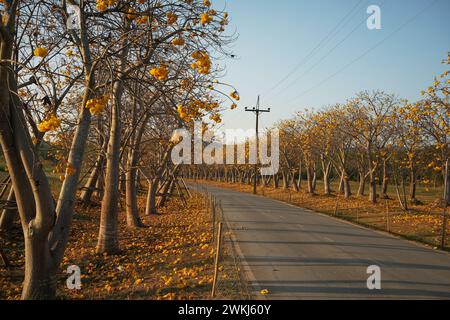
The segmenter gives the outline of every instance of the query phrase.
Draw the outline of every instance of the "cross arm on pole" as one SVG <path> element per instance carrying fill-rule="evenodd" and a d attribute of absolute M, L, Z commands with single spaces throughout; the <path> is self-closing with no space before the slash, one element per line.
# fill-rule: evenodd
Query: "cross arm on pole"
<path fill-rule="evenodd" d="M 257 155 L 259 155 L 259 119 L 260 113 L 267 113 L 271 112 L 271 108 L 265 109 L 260 109 L 260 97 L 258 96 L 256 107 L 252 107 L 250 108 L 246 107 L 245 110 L 247 112 L 254 112 L 256 116 L 256 139 L 257 151 Z M 257 161 L 254 166 L 254 174 L 253 189 L 253 193 L 257 195 L 257 188 L 258 168 L 258 161 Z"/>

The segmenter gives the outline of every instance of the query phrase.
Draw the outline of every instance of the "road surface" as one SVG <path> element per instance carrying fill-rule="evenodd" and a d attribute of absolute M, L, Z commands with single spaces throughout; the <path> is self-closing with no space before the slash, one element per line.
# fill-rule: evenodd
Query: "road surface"
<path fill-rule="evenodd" d="M 450 299 L 450 254 L 434 250 L 430 248 L 380 232 L 364 228 L 317 213 L 267 198 L 216 187 L 203 185 L 213 194 L 221 200 L 225 218 L 232 230 L 238 253 L 241 257 L 244 271 L 249 279 L 254 298 L 283 299 Z M 367 285 L 368 274 L 367 268 L 373 265 L 379 266 L 381 271 L 381 290 L 368 290 Z M 266 289 L 270 292 L 266 297 L 260 294 L 261 289 Z"/>

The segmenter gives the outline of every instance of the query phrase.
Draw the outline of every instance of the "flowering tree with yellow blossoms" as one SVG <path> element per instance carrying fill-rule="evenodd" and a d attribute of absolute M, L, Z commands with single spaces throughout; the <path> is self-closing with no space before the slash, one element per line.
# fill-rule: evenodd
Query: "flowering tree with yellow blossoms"
<path fill-rule="evenodd" d="M 228 14 L 214 10 L 210 1 L 81 1 L 35 1 L 5 0 L 0 3 L 1 22 L 0 27 L 0 97 L 2 112 L 0 128 L 0 141 L 15 195 L 25 240 L 25 278 L 22 298 L 27 299 L 54 298 L 56 291 L 55 278 L 67 244 L 79 182 L 82 172 L 86 148 L 95 135 L 100 135 L 105 143 L 99 148 L 100 164 L 106 159 L 105 192 L 102 204 L 101 224 L 98 243 L 98 252 L 114 252 L 118 250 L 117 231 L 118 177 L 124 153 L 128 156 L 127 172 L 135 172 L 136 154 L 139 150 L 141 135 L 148 127 L 148 121 L 155 111 L 172 115 L 181 124 L 175 101 L 190 101 L 176 88 L 181 88 L 178 83 L 191 77 L 204 88 L 210 85 L 216 70 L 208 49 L 220 55 L 225 53 L 221 48 L 228 41 L 222 34 L 228 22 Z M 53 145 L 67 146 L 58 156 L 65 167 L 58 199 L 54 200 L 48 179 L 39 156 L 39 150 L 42 139 Z M 219 104 L 212 104 L 210 98 L 207 112 L 213 121 L 219 121 Z M 79 8 L 78 23 L 70 24 L 69 6 Z M 145 101 L 138 101 L 145 89 L 154 94 Z M 90 129 L 93 122 L 98 130 L 93 134 Z M 131 118 L 124 117 L 131 110 Z M 135 198 L 132 191 L 129 200 Z"/>

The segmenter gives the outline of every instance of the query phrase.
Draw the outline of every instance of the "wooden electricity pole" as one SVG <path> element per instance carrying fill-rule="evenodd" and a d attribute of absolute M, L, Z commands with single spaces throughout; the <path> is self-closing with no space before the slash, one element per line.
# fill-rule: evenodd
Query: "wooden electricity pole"
<path fill-rule="evenodd" d="M 266 109 L 260 109 L 260 96 L 258 96 L 257 101 L 256 107 L 248 108 L 246 106 L 245 111 L 248 112 L 254 112 L 256 116 L 256 162 L 254 166 L 254 170 L 253 189 L 253 194 L 257 194 L 257 182 L 258 172 L 259 150 L 259 117 L 261 113 L 269 113 L 271 109 L 270 108 Z"/>

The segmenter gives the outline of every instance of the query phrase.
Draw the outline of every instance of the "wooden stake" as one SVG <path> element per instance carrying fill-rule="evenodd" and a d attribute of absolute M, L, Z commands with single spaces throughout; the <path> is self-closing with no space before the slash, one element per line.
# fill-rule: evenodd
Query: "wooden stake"
<path fill-rule="evenodd" d="M 213 203 L 211 208 L 212 216 L 212 242 L 214 243 L 215 228 L 216 222 L 216 211 L 215 198 L 212 199 L 215 199 L 211 202 Z"/>
<path fill-rule="evenodd" d="M 387 199 L 386 202 L 386 228 L 387 232 L 390 232 L 390 218 L 389 205 Z"/>
<path fill-rule="evenodd" d="M 216 289 L 218 276 L 219 262 L 221 245 L 222 231 L 222 226 L 223 226 L 222 222 L 219 222 L 218 226 L 218 230 L 216 244 L 216 251 L 214 269 L 214 276 L 212 290 L 211 297 L 214 298 L 216 293 Z"/>
<path fill-rule="evenodd" d="M 448 196 L 447 191 L 448 187 L 447 185 L 448 181 L 449 167 L 449 159 L 447 159 L 445 168 L 444 189 L 444 202 L 443 219 L 442 230 L 441 245 L 441 249 L 443 250 L 445 249 L 446 239 L 447 219 L 447 208 L 448 204 L 447 202 Z"/>
<path fill-rule="evenodd" d="M 337 216 L 338 206 L 339 197 L 336 196 L 336 203 L 334 212 L 334 216 Z"/>
<path fill-rule="evenodd" d="M 356 209 L 356 222 L 359 223 L 359 204 Z"/>

